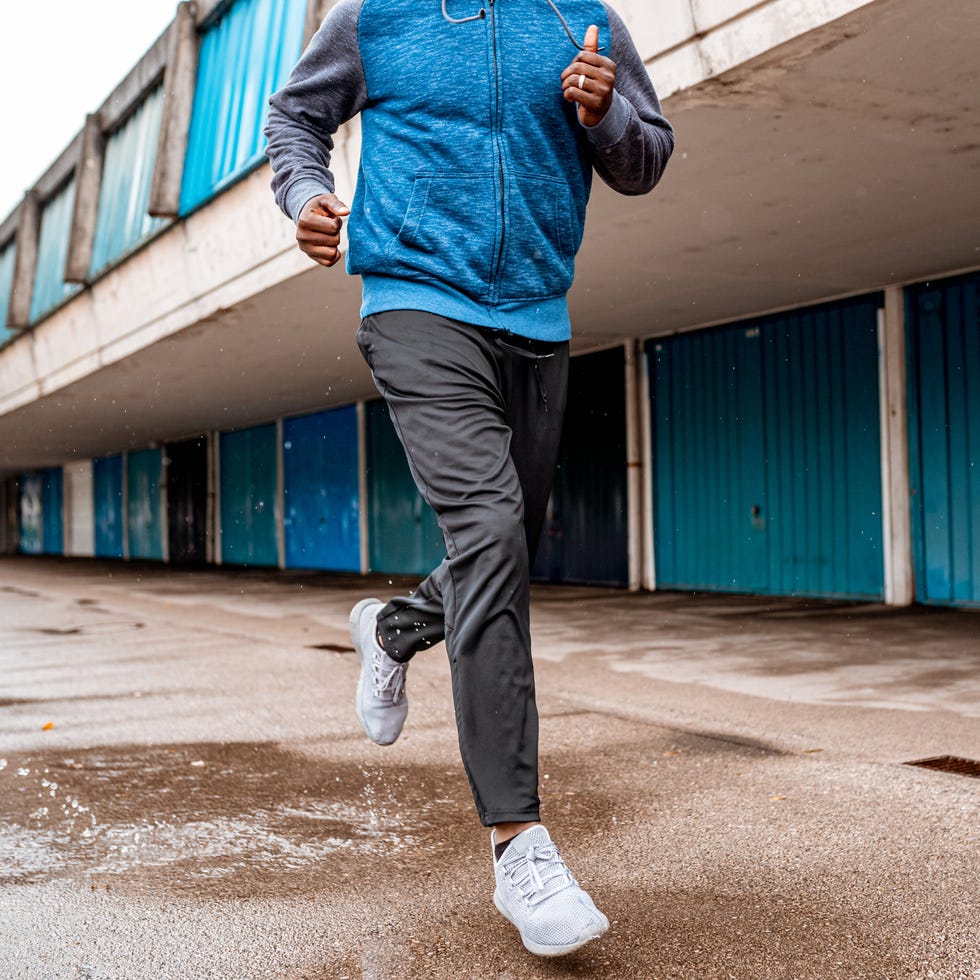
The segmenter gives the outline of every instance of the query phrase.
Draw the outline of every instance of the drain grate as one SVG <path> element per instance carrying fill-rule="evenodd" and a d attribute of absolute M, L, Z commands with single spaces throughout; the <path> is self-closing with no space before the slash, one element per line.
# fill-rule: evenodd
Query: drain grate
<path fill-rule="evenodd" d="M 931 769 L 980 779 L 980 761 L 947 755 L 904 763 L 907 765 Z"/>

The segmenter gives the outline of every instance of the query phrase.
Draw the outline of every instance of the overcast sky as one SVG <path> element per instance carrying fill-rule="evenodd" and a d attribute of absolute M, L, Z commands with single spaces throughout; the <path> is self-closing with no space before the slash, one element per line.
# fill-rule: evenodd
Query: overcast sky
<path fill-rule="evenodd" d="M 0 123 L 2 127 L 2 152 L 0 156 L 0 222 L 17 205 L 26 189 L 35 182 L 83 126 L 86 113 L 96 110 L 173 18 L 178 0 L 0 0 Z"/>

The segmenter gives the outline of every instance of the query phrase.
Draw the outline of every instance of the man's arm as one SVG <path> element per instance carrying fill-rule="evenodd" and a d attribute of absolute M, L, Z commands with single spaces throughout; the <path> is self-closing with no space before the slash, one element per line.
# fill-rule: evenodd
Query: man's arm
<path fill-rule="evenodd" d="M 673 129 L 662 113 L 661 106 L 644 64 L 621 17 L 605 3 L 611 31 L 609 58 L 604 58 L 593 50 L 582 52 L 562 76 L 567 99 L 579 102 L 579 117 L 591 143 L 595 169 L 610 187 L 622 194 L 637 195 L 650 192 L 661 178 L 674 146 Z M 576 83 L 584 78 L 585 89 L 579 90 Z"/>
<path fill-rule="evenodd" d="M 266 150 L 273 169 L 272 185 L 277 203 L 298 224 L 307 204 L 322 196 L 333 196 L 335 185 L 330 163 L 334 135 L 341 125 L 359 112 L 367 101 L 366 83 L 358 44 L 358 18 L 364 0 L 340 0 L 326 18 L 283 88 L 272 96 L 265 134 L 268 144 Z"/>

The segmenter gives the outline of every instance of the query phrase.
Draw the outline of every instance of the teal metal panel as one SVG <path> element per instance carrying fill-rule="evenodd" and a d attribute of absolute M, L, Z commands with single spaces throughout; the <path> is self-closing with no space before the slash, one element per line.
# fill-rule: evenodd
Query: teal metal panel
<path fill-rule="evenodd" d="M 123 460 L 121 455 L 95 460 L 93 467 L 93 484 L 95 539 L 95 553 L 96 557 L 124 558 L 123 484 Z"/>
<path fill-rule="evenodd" d="M 64 276 L 71 222 L 74 205 L 76 184 L 73 176 L 42 208 L 40 224 L 37 265 L 33 287 L 30 320 L 35 323 L 68 298 L 78 292 L 81 286 L 64 282 Z"/>
<path fill-rule="evenodd" d="M 64 545 L 63 496 L 63 472 L 61 467 L 45 469 L 41 473 L 42 553 L 57 555 L 63 554 Z"/>
<path fill-rule="evenodd" d="M 356 406 L 285 420 L 283 433 L 285 537 L 286 565 L 290 567 L 359 571 L 360 565 L 358 424 Z"/>
<path fill-rule="evenodd" d="M 148 449 L 142 451 L 129 453 L 126 458 L 126 502 L 128 553 L 130 558 L 162 560 L 163 556 L 164 525 L 161 488 L 162 472 L 162 453 L 160 449 Z"/>
<path fill-rule="evenodd" d="M 877 325 L 878 297 L 872 297 L 649 342 L 655 473 L 654 527 L 658 584 L 664 587 L 776 594 L 881 598 L 883 587 Z"/>
<path fill-rule="evenodd" d="M 161 84 L 152 91 L 135 111 L 106 141 L 102 178 L 90 270 L 94 276 L 127 254 L 167 223 L 164 219 L 149 217 L 147 210 L 163 105 L 163 88 Z"/>
<path fill-rule="evenodd" d="M 615 585 L 628 585 L 628 524 L 625 386 L 625 363 L 623 347 L 572 358 L 569 370 L 569 391 L 555 480 L 532 574 L 534 578 L 557 582 Z"/>
<path fill-rule="evenodd" d="M 41 554 L 43 535 L 42 510 L 42 476 L 37 473 L 21 474 L 19 479 L 20 497 L 20 518 L 19 547 L 21 552 L 28 554 Z"/>
<path fill-rule="evenodd" d="M 229 564 L 275 566 L 279 563 L 276 530 L 277 467 L 277 437 L 275 424 L 220 434 L 220 449 L 221 554 L 223 562 Z"/>
<path fill-rule="evenodd" d="M 980 303 L 980 275 L 975 275 L 912 287 L 907 293 L 910 463 L 914 552 L 917 600 L 927 603 L 974 606 L 980 604 Z"/>
<path fill-rule="evenodd" d="M 15 241 L 12 239 L 0 249 L 0 348 L 16 334 L 12 331 L 8 330 L 6 326 L 12 287 L 15 259 Z"/>
<path fill-rule="evenodd" d="M 201 37 L 196 90 L 184 170 L 180 214 L 188 213 L 264 159 L 264 130 L 268 97 L 283 84 L 301 52 L 307 0 L 238 0 L 227 7 Z"/>
<path fill-rule="evenodd" d="M 366 421 L 369 548 L 370 570 L 404 574 L 426 575 L 445 558 L 445 544 L 434 513 L 416 489 L 403 449 L 392 424 L 384 401 L 376 400 L 366 405 Z"/>

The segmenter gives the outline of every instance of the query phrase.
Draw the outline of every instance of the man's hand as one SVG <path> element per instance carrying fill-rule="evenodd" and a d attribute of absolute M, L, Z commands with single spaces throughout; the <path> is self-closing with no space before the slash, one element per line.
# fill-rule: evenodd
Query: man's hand
<path fill-rule="evenodd" d="M 336 263 L 340 257 L 339 245 L 340 241 L 340 231 L 343 224 L 342 217 L 349 215 L 351 209 L 332 193 L 317 196 L 309 201 L 303 208 L 297 223 L 296 239 L 300 249 L 316 262 L 325 267 L 330 267 Z"/>
<path fill-rule="evenodd" d="M 584 44 L 585 48 L 562 74 L 563 96 L 567 102 L 578 103 L 578 116 L 581 123 L 588 128 L 597 125 L 605 116 L 611 106 L 617 65 L 611 60 L 598 54 L 599 28 L 594 24 L 587 29 Z"/>

